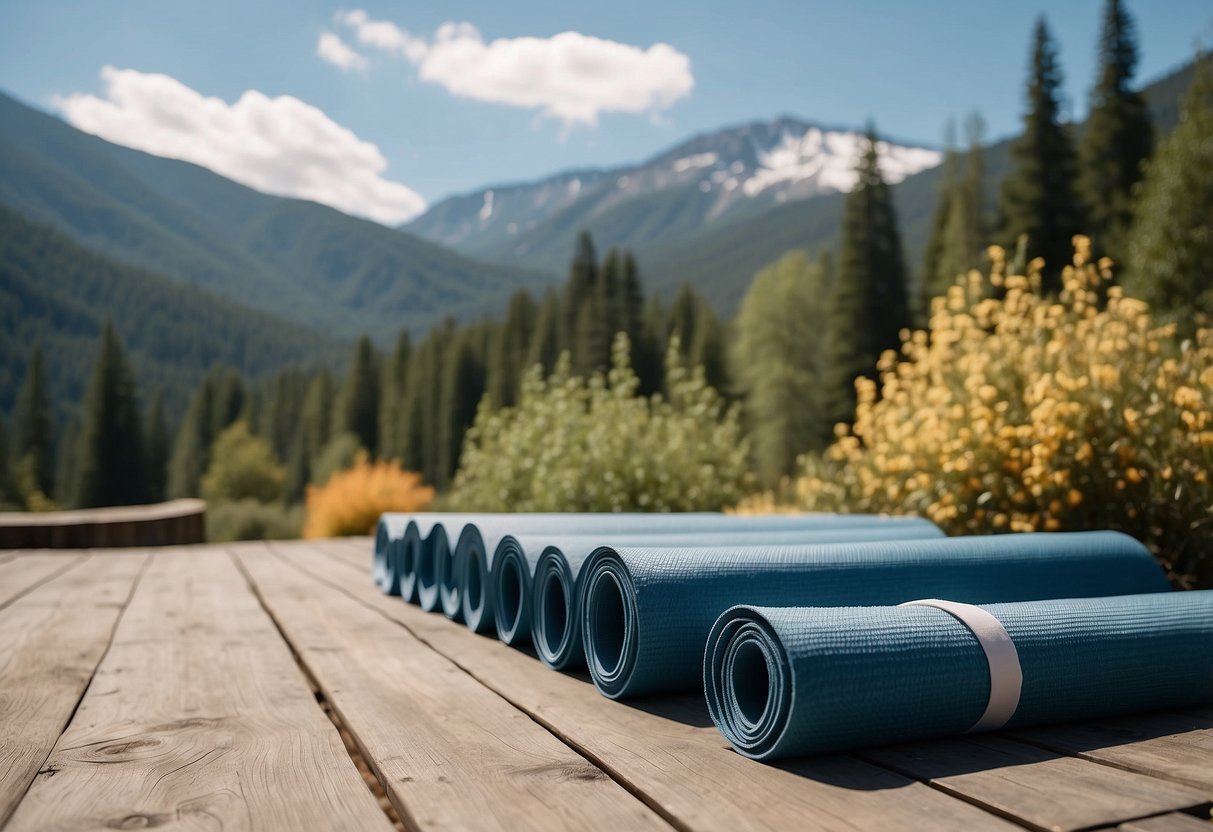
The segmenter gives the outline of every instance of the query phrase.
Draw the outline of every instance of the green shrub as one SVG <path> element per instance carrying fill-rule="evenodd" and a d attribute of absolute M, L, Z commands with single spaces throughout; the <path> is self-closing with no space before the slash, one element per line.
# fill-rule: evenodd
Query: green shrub
<path fill-rule="evenodd" d="M 702 367 L 689 372 L 678 359 L 677 342 L 672 340 L 667 362 L 669 398 L 636 396 L 639 381 L 629 365 L 627 337 L 620 333 L 613 347 L 613 370 L 587 379 L 570 376 L 568 355 L 562 357 L 552 376 L 544 381 L 537 366 L 525 376 L 517 405 L 496 411 L 483 401 L 463 446 L 461 464 L 445 506 L 460 511 L 682 511 L 718 509 L 737 501 L 750 481 L 747 472 L 748 447 L 737 414 L 705 380 Z"/>
<path fill-rule="evenodd" d="M 212 450 L 211 462 L 201 481 L 202 496 L 210 502 L 238 501 L 249 498 L 265 502 L 273 502 L 282 499 L 285 477 L 285 472 L 275 459 L 272 451 L 264 441 L 251 435 L 245 422 L 239 421 L 224 430 L 216 440 Z"/>
<path fill-rule="evenodd" d="M 353 467 L 362 448 L 358 438 L 353 433 L 345 432 L 336 435 L 323 447 L 312 464 L 311 483 L 323 487 L 334 474 Z"/>
<path fill-rule="evenodd" d="M 255 499 L 247 498 L 236 501 L 221 501 L 208 504 L 206 518 L 207 539 L 212 542 L 226 542 L 239 540 L 282 539 L 299 538 L 303 522 L 303 507 L 260 502 Z"/>

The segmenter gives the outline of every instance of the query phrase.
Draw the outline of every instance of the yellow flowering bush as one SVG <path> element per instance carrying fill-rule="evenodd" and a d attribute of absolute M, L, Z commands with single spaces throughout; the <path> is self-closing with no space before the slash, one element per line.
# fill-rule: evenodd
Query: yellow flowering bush
<path fill-rule="evenodd" d="M 738 501 L 748 485 L 748 444 L 743 437 L 738 413 L 706 382 L 702 367 L 690 372 L 679 360 L 677 339 L 673 339 L 666 359 L 668 396 L 637 396 L 639 381 L 630 366 L 627 335 L 620 333 L 614 344 L 612 370 L 585 378 L 570 375 L 568 356 L 562 356 L 552 376 L 544 380 L 537 366 L 524 377 L 517 406 L 493 411 L 487 400 L 482 403 L 474 424 L 465 437 L 460 465 L 445 507 L 460 511 L 678 511 L 715 510 Z"/>
<path fill-rule="evenodd" d="M 419 512 L 429 506 L 435 495 L 434 488 L 422 485 L 421 474 L 402 470 L 395 461 L 369 461 L 365 451 L 359 451 L 352 468 L 333 474 L 322 486 L 309 485 L 306 497 L 306 518 L 303 529 L 303 538 L 316 538 L 372 534 L 381 512 Z"/>
<path fill-rule="evenodd" d="M 1213 492 L 1208 479 L 1213 456 L 1213 330 L 1200 330 L 1193 340 L 1177 340 L 1174 325 L 1157 326 L 1144 302 L 1126 296 L 1111 281 L 1111 261 L 1091 262 L 1089 240 L 1076 236 L 1074 262 L 1064 270 L 1061 296 L 1052 299 L 1039 293 L 1041 261 L 1030 263 L 1026 275 L 1008 275 L 1004 251 L 990 248 L 991 274 L 971 272 L 932 304 L 929 331 L 904 332 L 901 355 L 888 351 L 879 362 L 880 390 L 871 380 L 857 380 L 858 403 L 853 426 L 838 425 L 835 442 L 822 457 L 804 458 L 802 474 L 783 498 L 806 510 L 913 513 L 928 517 L 951 534 L 1119 528 L 1148 543 L 1180 584 L 1213 583 Z M 764 509 L 761 498 L 747 508 Z"/>

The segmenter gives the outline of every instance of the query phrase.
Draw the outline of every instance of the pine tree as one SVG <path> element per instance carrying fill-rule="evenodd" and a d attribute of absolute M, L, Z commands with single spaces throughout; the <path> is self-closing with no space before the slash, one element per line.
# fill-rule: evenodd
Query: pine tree
<path fill-rule="evenodd" d="M 378 448 L 379 377 L 378 360 L 369 338 L 364 334 L 356 345 L 350 367 L 337 402 L 337 409 L 334 415 L 335 432 L 339 434 L 348 432 L 356 436 L 369 454 L 376 455 Z"/>
<path fill-rule="evenodd" d="M 288 500 L 297 501 L 303 498 L 307 485 L 312 477 L 312 466 L 331 438 L 331 417 L 334 406 L 334 385 L 332 374 L 327 370 L 322 370 L 312 378 L 308 385 L 299 418 L 299 427 L 288 458 L 285 494 Z"/>
<path fill-rule="evenodd" d="M 146 473 L 145 478 L 148 499 L 152 501 L 165 500 L 169 447 L 167 420 L 164 408 L 162 390 L 156 389 L 148 415 L 145 448 Z"/>
<path fill-rule="evenodd" d="M 100 348 L 85 401 L 85 415 L 77 450 L 75 502 L 80 508 L 141 503 L 147 500 L 146 472 L 136 385 L 119 339 L 111 323 L 107 321 L 102 334 Z"/>
<path fill-rule="evenodd" d="M 528 293 L 520 290 L 511 297 L 506 318 L 502 324 L 492 328 L 486 372 L 486 382 L 488 393 L 495 407 L 504 407 L 514 405 L 522 376 L 528 366 L 528 356 L 536 325 L 538 312 L 535 304 Z"/>
<path fill-rule="evenodd" d="M 562 311 L 559 297 L 553 292 L 548 291 L 538 309 L 531 339 L 528 346 L 524 368 L 524 372 L 537 364 L 541 366 L 543 377 L 550 375 L 559 356 L 560 346 L 560 323 L 562 319 Z"/>
<path fill-rule="evenodd" d="M 1003 179 L 1000 197 L 1001 234 L 1005 246 L 1013 251 L 1021 234 L 1027 236 L 1029 256 L 1045 258 L 1044 289 L 1052 292 L 1058 288 L 1060 271 L 1072 258 L 1072 237 L 1083 230 L 1084 220 L 1080 203 L 1075 193 L 1076 171 L 1075 153 L 1067 127 L 1061 121 L 1061 95 L 1062 75 L 1054 42 L 1042 17 L 1035 26 L 1029 82 L 1027 88 L 1028 110 L 1024 117 L 1024 130 L 1011 147 L 1012 171 Z"/>
<path fill-rule="evenodd" d="M 46 386 L 41 349 L 35 346 L 28 364 L 24 381 L 16 402 L 14 414 L 15 425 L 12 455 L 17 464 L 28 468 L 33 480 L 32 484 L 45 495 L 51 495 L 53 488 L 54 460 L 54 423 Z"/>
<path fill-rule="evenodd" d="M 907 282 L 896 215 L 889 189 L 880 172 L 874 128 L 869 128 L 857 170 L 857 182 L 845 201 L 836 271 L 831 292 L 829 330 L 824 345 L 823 393 L 827 418 L 832 422 L 851 421 L 854 407 L 854 380 L 860 376 L 875 377 L 877 359 L 883 350 L 899 348 L 901 330 L 910 325 Z"/>
<path fill-rule="evenodd" d="M 1106 0 L 1103 24 L 1098 50 L 1099 74 L 1091 95 L 1090 114 L 1084 130 L 1080 147 L 1079 189 L 1087 211 L 1090 231 L 1099 250 L 1115 257 L 1121 256 L 1124 237 L 1132 220 L 1133 208 L 1133 189 L 1142 176 L 1142 164 L 1150 155 L 1153 144 L 1153 128 L 1144 98 L 1130 87 L 1137 60 L 1137 47 L 1134 23 L 1120 0 Z"/>
<path fill-rule="evenodd" d="M 560 339 L 558 352 L 569 351 L 576 357 L 579 327 L 582 322 L 583 308 L 593 300 L 598 270 L 594 245 L 588 232 L 582 231 L 578 238 L 570 267 L 562 304 L 563 310 Z"/>
<path fill-rule="evenodd" d="M 289 368 L 277 374 L 272 380 L 266 393 L 259 397 L 250 397 L 250 402 L 260 402 L 246 408 L 244 420 L 248 426 L 256 426 L 255 434 L 269 445 L 276 458 L 281 461 L 287 459 L 294 445 L 299 426 L 299 418 L 306 392 L 308 380 L 302 371 L 296 368 Z M 249 411 L 259 409 L 254 419 Z"/>
<path fill-rule="evenodd" d="M 64 509 L 73 507 L 74 494 L 73 490 L 76 478 L 75 472 L 77 451 L 79 445 L 80 423 L 74 417 L 66 424 L 59 437 L 57 445 L 54 498 L 57 505 Z"/>
<path fill-rule="evenodd" d="M 446 354 L 442 370 L 440 409 L 441 416 L 435 438 L 439 453 L 437 469 L 433 482 L 440 488 L 448 485 L 457 468 L 464 435 L 474 420 L 477 408 L 484 391 L 484 366 L 476 341 L 481 335 L 474 329 L 466 329 L 457 333 Z"/>
<path fill-rule="evenodd" d="M 215 380 L 212 373 L 207 375 L 195 391 L 176 435 L 169 461 L 168 480 L 168 497 L 173 498 L 193 497 L 198 495 L 201 476 L 209 465 L 211 444 L 216 434 L 211 428 Z"/>
<path fill-rule="evenodd" d="M 1184 335 L 1191 335 L 1199 324 L 1206 326 L 1213 320 L 1213 138 L 1213 60 L 1198 58 L 1196 75 L 1184 99 L 1180 122 L 1171 135 L 1162 140 L 1153 159 L 1147 163 L 1145 180 L 1138 196 L 1134 224 L 1128 239 L 1128 266 L 1125 281 L 1125 291 L 1148 302 L 1159 311 L 1170 314 L 1179 324 Z"/>
<path fill-rule="evenodd" d="M 8 432 L 2 414 L 0 414 L 0 510 L 6 510 L 21 507 L 21 499 L 15 484 L 10 460 Z"/>
<path fill-rule="evenodd" d="M 920 313 L 914 317 L 924 320 L 929 312 L 931 299 L 946 291 L 948 278 L 940 276 L 944 271 L 945 240 L 949 218 L 952 213 L 952 204 L 957 194 L 958 164 L 954 122 L 949 121 L 945 129 L 945 150 L 942 178 L 937 188 L 935 208 L 932 215 L 931 228 L 924 251 L 921 278 L 922 293 Z"/>
<path fill-rule="evenodd" d="M 405 390 L 407 383 L 408 366 L 412 351 L 412 343 L 408 330 L 403 330 L 399 335 L 390 361 L 383 367 L 379 411 L 379 433 L 380 453 L 385 459 L 402 459 L 404 441 L 403 434 Z"/>
<path fill-rule="evenodd" d="M 208 373 L 212 389 L 208 428 L 210 437 L 216 437 L 229 426 L 243 417 L 248 418 L 247 410 L 251 404 L 251 399 L 239 374 L 231 367 L 215 367 Z"/>
<path fill-rule="evenodd" d="M 821 335 L 828 321 L 825 303 L 828 289 L 821 264 L 812 262 L 805 251 L 791 251 L 756 275 L 743 300 L 734 323 L 736 334 L 731 350 L 732 374 L 741 389 L 757 473 L 766 485 L 775 486 L 783 476 L 792 474 L 798 454 L 823 448 L 830 426 L 822 416 L 820 373 Z"/>

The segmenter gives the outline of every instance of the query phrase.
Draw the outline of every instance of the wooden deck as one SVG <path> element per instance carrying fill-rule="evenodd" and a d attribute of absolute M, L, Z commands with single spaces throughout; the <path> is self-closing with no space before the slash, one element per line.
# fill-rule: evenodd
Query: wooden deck
<path fill-rule="evenodd" d="M 0 827 L 6 830 L 128 829 L 150 827 L 214 829 L 444 829 L 913 830 L 1118 829 L 1127 832 L 1213 832 L 1213 708 L 887 748 L 771 766 L 748 761 L 726 748 L 698 696 L 615 703 L 600 696 L 586 677 L 550 672 L 530 656 L 377 592 L 369 578 L 370 541 L 360 540 L 78 552 L 0 552 Z"/>

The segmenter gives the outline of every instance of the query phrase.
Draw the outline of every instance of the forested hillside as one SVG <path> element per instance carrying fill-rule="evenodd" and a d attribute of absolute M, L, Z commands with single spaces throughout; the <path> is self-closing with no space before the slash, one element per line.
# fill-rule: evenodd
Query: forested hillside
<path fill-rule="evenodd" d="M 49 396 L 61 419 L 77 414 L 104 321 L 110 318 L 129 351 L 141 388 L 148 393 L 161 387 L 169 414 L 181 414 L 189 395 L 212 365 L 223 363 L 252 378 L 292 365 L 335 367 L 345 357 L 346 347 L 330 335 L 237 304 L 202 289 L 109 259 L 85 248 L 62 233 L 0 206 L 0 411 L 11 411 L 33 345 L 42 348 Z"/>
<path fill-rule="evenodd" d="M 546 285 L 550 278 L 532 271 L 488 265 L 459 255 L 428 241 L 309 202 L 264 195 L 194 165 L 122 148 L 79 131 L 55 118 L 0 94 L 0 202 L 31 218 L 51 225 L 107 256 L 193 283 L 277 316 L 352 337 L 365 330 L 386 340 L 403 327 L 424 331 L 447 315 L 463 318 L 501 309 L 514 289 Z"/>

